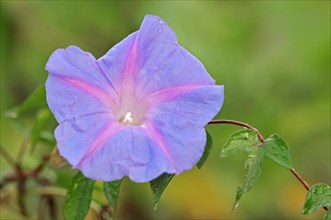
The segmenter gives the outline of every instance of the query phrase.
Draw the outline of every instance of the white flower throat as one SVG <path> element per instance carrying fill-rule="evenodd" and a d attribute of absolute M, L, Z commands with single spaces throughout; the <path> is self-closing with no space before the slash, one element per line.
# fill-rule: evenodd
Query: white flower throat
<path fill-rule="evenodd" d="M 132 112 L 131 114 L 131 112 L 127 112 L 124 117 L 123 121 L 121 122 L 124 124 L 133 124 Z"/>

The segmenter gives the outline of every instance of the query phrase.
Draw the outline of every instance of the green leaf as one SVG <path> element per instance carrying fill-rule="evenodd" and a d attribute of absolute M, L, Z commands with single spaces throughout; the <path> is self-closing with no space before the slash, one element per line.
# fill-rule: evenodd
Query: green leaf
<path fill-rule="evenodd" d="M 247 171 L 244 178 L 244 182 L 242 186 L 237 188 L 236 194 L 236 198 L 232 210 L 238 207 L 240 199 L 241 199 L 242 195 L 252 189 L 255 184 L 260 177 L 262 173 L 262 167 L 265 155 L 265 149 L 261 147 L 261 143 L 255 131 L 246 129 L 234 133 L 230 138 L 228 142 L 224 146 L 219 157 L 223 158 L 236 153 L 241 152 L 248 152 L 248 157 L 245 163 L 245 168 Z"/>
<path fill-rule="evenodd" d="M 331 210 L 329 207 L 329 209 L 325 214 L 323 217 L 323 220 L 331 220 Z"/>
<path fill-rule="evenodd" d="M 302 214 L 309 214 L 321 208 L 326 207 L 330 207 L 331 205 L 331 188 L 329 185 L 322 183 L 318 183 L 311 187 L 307 193 L 304 206 L 302 210 Z"/>
<path fill-rule="evenodd" d="M 154 211 L 156 211 L 161 196 L 164 191 L 172 179 L 174 175 L 175 174 L 169 174 L 165 173 L 163 174 L 157 178 L 151 181 L 150 180 L 150 184 L 152 192 L 153 197 Z"/>
<path fill-rule="evenodd" d="M 104 182 L 104 193 L 110 205 L 113 209 L 115 212 L 119 195 L 120 188 L 122 181 L 122 179 L 121 179 L 119 180 L 118 180 L 110 182 Z"/>
<path fill-rule="evenodd" d="M 78 172 L 74 177 L 68 190 L 65 201 L 64 206 L 64 215 L 66 219 L 67 220 L 83 220 L 84 218 L 88 212 L 89 208 L 92 198 L 93 187 L 95 182 L 94 180 L 87 178 L 80 172 Z"/>
<path fill-rule="evenodd" d="M 45 109 L 41 109 L 38 113 L 35 120 L 34 125 L 31 132 L 31 152 L 33 152 L 35 147 L 35 146 L 40 139 L 42 139 L 41 134 L 49 122 L 52 118 L 52 115 L 49 109 L 47 108 L 43 108 Z"/>
<path fill-rule="evenodd" d="M 212 148 L 212 138 L 210 134 L 206 131 L 207 139 L 203 154 L 202 155 L 202 156 L 196 165 L 197 165 L 197 166 L 200 170 L 208 158 L 211 150 Z"/>
<path fill-rule="evenodd" d="M 293 168 L 293 166 L 291 160 L 290 153 L 287 145 L 284 140 L 281 139 L 277 134 L 273 134 L 265 140 L 265 142 L 262 147 L 266 150 L 266 156 L 280 165 L 284 167 L 289 169 Z"/>
<path fill-rule="evenodd" d="M 245 193 L 252 189 L 260 177 L 262 173 L 262 167 L 265 155 L 265 150 L 261 147 L 257 147 L 249 153 L 249 157 L 246 162 L 246 166 L 247 172 L 245 176 L 243 186 L 237 188 L 236 197 L 235 204 L 234 202 L 233 209 L 234 209 L 239 206 L 239 201 L 244 193 Z"/>
<path fill-rule="evenodd" d="M 257 148 L 259 149 L 255 152 L 254 157 L 250 157 L 252 158 L 251 161 L 247 167 L 247 172 L 245 176 L 243 188 L 243 191 L 244 193 L 249 191 L 255 184 L 260 177 L 262 173 L 262 167 L 265 155 L 265 150 L 262 148 Z"/>
<path fill-rule="evenodd" d="M 220 158 L 224 158 L 230 155 L 240 152 L 244 151 L 245 152 L 250 152 L 252 146 L 258 146 L 259 144 L 260 143 L 256 133 L 254 131 L 247 129 L 246 129 L 234 133 L 230 138 L 228 142 L 224 145 L 221 151 Z"/>
<path fill-rule="evenodd" d="M 14 119 L 18 117 L 21 114 L 29 110 L 33 109 L 37 107 L 43 106 L 47 106 L 45 86 L 42 86 L 38 88 L 19 106 L 11 110 L 6 112 L 5 115 L 6 117 Z"/>

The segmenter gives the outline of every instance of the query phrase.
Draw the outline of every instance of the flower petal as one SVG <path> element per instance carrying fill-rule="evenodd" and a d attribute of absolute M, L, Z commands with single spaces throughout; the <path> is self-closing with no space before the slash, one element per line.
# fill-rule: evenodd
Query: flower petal
<path fill-rule="evenodd" d="M 177 175 L 192 168 L 198 161 L 201 157 L 206 143 L 206 133 L 204 128 L 190 125 L 186 126 L 179 126 L 172 120 L 168 119 L 172 117 L 168 114 L 167 118 L 156 118 L 151 122 L 146 122 L 147 132 L 152 135 L 152 140 L 157 143 L 157 147 L 162 148 L 162 153 L 166 156 L 168 165 L 165 171 L 167 173 L 176 173 Z M 161 175 L 164 172 L 160 172 Z"/>
<path fill-rule="evenodd" d="M 47 100 L 50 108 L 58 121 L 58 123 L 71 117 L 77 117 L 80 115 L 89 114 L 101 111 L 109 111 L 116 106 L 117 97 L 117 93 L 112 84 L 112 82 L 106 79 L 104 74 L 91 54 L 84 52 L 77 47 L 71 46 L 65 49 L 59 49 L 54 52 L 49 59 L 45 69 L 49 71 L 49 75 L 46 84 Z"/>
<path fill-rule="evenodd" d="M 223 86 L 218 86 L 212 85 L 210 86 L 198 87 L 166 100 L 157 103 L 152 106 L 147 115 L 144 124 L 152 135 L 155 140 L 161 140 L 159 146 L 162 145 L 167 149 L 163 152 L 174 167 L 177 174 L 190 169 L 197 163 L 201 156 L 206 143 L 206 134 L 203 127 L 215 116 L 221 107 L 223 102 Z M 171 173 L 171 170 L 165 171 Z"/>
<path fill-rule="evenodd" d="M 136 38 L 137 32 L 134 32 L 128 36 L 109 50 L 105 55 L 98 59 L 98 63 L 101 68 L 106 74 L 109 79 L 110 77 L 112 81 L 114 86 L 118 92 L 120 92 L 122 88 L 122 84 L 127 67 L 127 65 L 130 65 L 128 61 L 131 55 L 132 49 Z"/>
<path fill-rule="evenodd" d="M 156 101 L 151 106 L 146 116 L 147 120 L 164 119 L 164 123 L 167 124 L 168 122 L 176 126 L 186 126 L 190 125 L 203 127 L 217 114 L 219 110 L 222 106 L 224 97 L 224 87 L 216 85 L 209 85 L 207 86 L 203 86 L 191 87 L 191 89 L 181 90 L 183 92 L 177 93 L 171 90 L 167 91 L 166 90 L 166 94 L 161 93 L 157 94 L 154 94 Z"/>
<path fill-rule="evenodd" d="M 209 75 L 201 62 L 177 43 L 176 35 L 168 25 L 160 18 L 156 16 L 146 15 L 139 31 L 139 35 L 137 41 L 137 52 L 138 56 L 137 73 L 137 92 L 142 96 L 171 87 L 192 84 L 196 84 L 211 85 L 216 83 Z"/>
<path fill-rule="evenodd" d="M 154 142 L 146 132 L 146 128 L 135 126 L 125 126 L 115 134 L 97 150 L 94 153 L 93 157 L 88 158 L 79 164 L 78 168 L 89 178 L 107 181 L 111 181 L 119 179 L 125 176 L 129 176 L 130 179 L 136 182 L 143 182 L 150 181 L 166 171 L 175 172 L 169 161 L 163 153 L 159 146 Z"/>
<path fill-rule="evenodd" d="M 96 113 L 79 117 L 74 117 L 61 122 L 55 131 L 55 137 L 57 141 L 60 154 L 68 160 L 68 162 L 74 166 L 78 166 L 81 162 L 85 160 L 91 155 L 99 148 L 115 133 L 123 126 L 110 118 L 113 116 L 109 113 L 104 113 Z"/>

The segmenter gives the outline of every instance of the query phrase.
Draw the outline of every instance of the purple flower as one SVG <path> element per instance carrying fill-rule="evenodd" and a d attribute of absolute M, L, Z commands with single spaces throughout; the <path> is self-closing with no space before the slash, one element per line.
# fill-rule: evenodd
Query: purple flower
<path fill-rule="evenodd" d="M 163 20 L 156 16 L 146 15 L 139 30 L 131 34 L 111 49 L 102 57 L 97 60 L 90 54 L 74 46 L 56 50 L 49 59 L 45 69 L 50 73 L 46 82 L 47 100 L 50 108 L 59 124 L 55 131 L 55 136 L 57 141 L 60 154 L 67 159 L 70 164 L 81 171 L 89 178 L 106 181 L 112 181 L 127 176 L 135 182 L 144 182 L 149 181 L 164 173 L 179 173 L 191 169 L 199 160 L 203 152 L 206 141 L 206 135 L 204 127 L 219 111 L 223 102 L 223 86 L 217 86 L 200 61 L 177 43 L 175 34 Z"/>

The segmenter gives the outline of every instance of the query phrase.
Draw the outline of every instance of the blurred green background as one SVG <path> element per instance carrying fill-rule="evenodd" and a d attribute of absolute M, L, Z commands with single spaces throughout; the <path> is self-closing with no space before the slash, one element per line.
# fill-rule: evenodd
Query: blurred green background
<path fill-rule="evenodd" d="M 257 127 L 265 137 L 275 132 L 284 138 L 290 147 L 295 168 L 311 185 L 320 182 L 331 183 L 330 123 L 330 1 L 242 1 L 124 1 L 118 2 L 102 1 L 1 1 L 1 143 L 12 155 L 16 154 L 23 139 L 22 134 L 3 115 L 5 111 L 20 103 L 36 88 L 45 82 L 47 73 L 44 68 L 48 58 L 54 50 L 72 45 L 76 45 L 98 58 L 130 33 L 138 29 L 146 13 L 161 16 L 175 30 L 179 42 L 202 61 L 209 72 L 219 84 L 225 85 L 225 100 L 222 110 L 216 118 L 240 120 Z M 118 209 L 119 216 L 152 219 L 317 219 L 322 216 L 323 210 L 307 217 L 300 215 L 306 191 L 290 172 L 266 160 L 262 176 L 255 188 L 244 196 L 238 209 L 231 213 L 236 189 L 243 181 L 245 155 L 239 155 L 224 159 L 217 158 L 221 147 L 237 128 L 230 125 L 220 125 L 207 127 L 214 139 L 213 149 L 209 159 L 202 170 L 194 169 L 174 178 L 166 190 L 156 213 L 154 213 L 148 184 L 135 184 L 126 179 L 122 187 Z M 70 180 L 70 167 L 64 167 L 47 173 L 53 173 L 54 185 L 65 187 Z M 29 154 L 25 159 L 26 166 L 34 166 L 43 154 L 52 151 L 52 146 L 39 143 L 34 154 Z M 1 205 L 1 219 L 20 219 L 19 215 L 12 206 Z M 1 178 L 11 170 L 7 163 L 1 158 Z M 38 201 L 31 196 L 27 200 L 32 209 Z M 97 190 L 94 196 L 102 201 L 102 194 Z M 64 198 L 59 198 L 57 202 L 61 205 Z"/>

